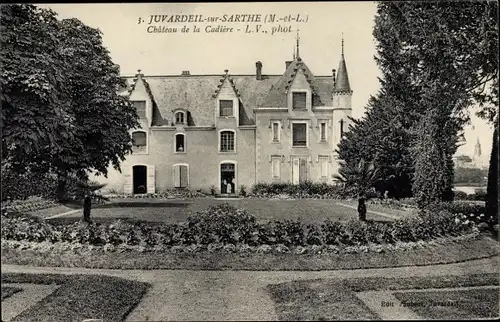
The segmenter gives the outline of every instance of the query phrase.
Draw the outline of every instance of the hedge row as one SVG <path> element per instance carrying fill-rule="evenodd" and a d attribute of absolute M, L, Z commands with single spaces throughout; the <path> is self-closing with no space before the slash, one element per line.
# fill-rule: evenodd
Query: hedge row
<path fill-rule="evenodd" d="M 258 183 L 253 186 L 251 191 L 250 196 L 255 197 L 264 197 L 266 198 L 278 196 L 287 196 L 293 198 L 301 198 L 336 199 L 343 196 L 341 187 L 324 183 L 303 182 L 299 184 L 285 183 Z"/>
<path fill-rule="evenodd" d="M 103 195 L 109 198 L 148 198 L 169 199 L 184 199 L 202 197 L 208 196 L 202 192 L 198 191 L 193 191 L 185 189 L 172 189 L 161 192 L 157 193 L 139 194 L 134 194 L 112 193 L 105 194 Z"/>
<path fill-rule="evenodd" d="M 87 224 L 79 222 L 69 225 L 56 226 L 44 221 L 18 213 L 2 213 L 2 238 L 8 240 L 63 242 L 97 245 L 141 245 L 150 246 L 203 245 L 216 244 L 229 245 L 246 244 L 253 246 L 282 244 L 286 246 L 325 245 L 348 246 L 402 242 L 412 242 L 431 239 L 443 236 L 451 236 L 471 233 L 476 227 L 473 221 L 463 219 L 459 216 L 443 210 L 437 213 L 423 212 L 417 216 L 398 220 L 388 223 L 364 222 L 353 220 L 343 223 L 326 221 L 319 225 L 313 224 L 305 225 L 299 221 L 281 221 L 257 222 L 254 216 L 242 209 L 238 209 L 228 204 L 221 204 L 189 216 L 186 222 L 175 224 L 164 224 L 152 227 L 144 223 L 130 223 L 118 220 L 110 224 Z"/>

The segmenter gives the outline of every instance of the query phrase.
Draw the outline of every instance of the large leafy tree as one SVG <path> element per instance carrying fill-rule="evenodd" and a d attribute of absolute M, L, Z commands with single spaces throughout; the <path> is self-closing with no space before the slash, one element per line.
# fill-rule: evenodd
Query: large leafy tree
<path fill-rule="evenodd" d="M 3 69 L 1 77 L 2 95 L 2 124 L 4 128 L 2 143 L 6 149 L 2 157 L 8 159 L 18 171 L 28 168 L 35 172 L 51 170 L 59 175 L 61 183 L 59 189 L 63 190 L 66 176 L 72 173 L 84 179 L 91 170 L 105 175 L 110 164 L 119 170 L 119 164 L 131 150 L 129 129 L 138 126 L 136 111 L 127 98 L 118 94 L 117 90 L 123 83 L 117 67 L 113 63 L 106 48 L 102 44 L 101 32 L 85 25 L 76 19 L 57 20 L 54 12 L 29 5 L 8 5 L 1 7 L 2 43 L 1 53 Z"/>
<path fill-rule="evenodd" d="M 400 105 L 382 89 L 378 95 L 370 99 L 365 116 L 358 120 L 354 120 L 349 130 L 341 141 L 337 150 L 339 158 L 351 165 L 355 165 L 362 159 L 371 162 L 379 169 L 380 179 L 375 186 L 380 193 L 386 193 L 390 197 L 398 198 L 411 196 L 411 179 L 413 171 L 413 161 L 409 148 L 412 135 L 408 128 L 411 120 L 404 111 L 404 106 Z"/>
<path fill-rule="evenodd" d="M 65 63 L 59 49 L 61 45 L 61 39 L 56 36 L 59 32 L 59 25 L 54 13 L 49 10 L 41 10 L 34 6 L 2 5 L 0 15 L 0 59 L 2 70 L 0 77 L 1 95 L 2 159 L 9 157 L 19 160 L 27 160 L 26 156 L 35 155 L 46 147 L 57 147 L 63 137 L 69 138 L 73 133 L 70 126 L 73 122 L 69 113 L 69 107 L 70 103 L 68 99 L 67 76 L 65 72 Z"/>
<path fill-rule="evenodd" d="M 453 175 L 453 166 L 452 157 L 456 150 L 459 132 L 468 120 L 469 108 L 475 103 L 482 107 L 480 114 L 492 122 L 495 118 L 498 101 L 498 49 L 497 2 L 482 1 L 472 2 L 443 2 L 381 2 L 378 6 L 374 35 L 377 40 L 377 61 L 382 70 L 385 84 L 398 84 L 386 93 L 413 110 L 413 114 L 407 114 L 415 121 L 410 128 L 414 135 L 412 146 L 416 176 L 413 185 L 413 191 L 419 196 L 422 206 L 432 200 L 450 200 Z"/>

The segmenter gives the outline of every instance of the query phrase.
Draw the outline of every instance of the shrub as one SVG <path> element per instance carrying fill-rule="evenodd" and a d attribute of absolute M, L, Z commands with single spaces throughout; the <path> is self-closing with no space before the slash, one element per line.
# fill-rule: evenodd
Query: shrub
<path fill-rule="evenodd" d="M 247 196 L 246 187 L 245 185 L 241 185 L 240 188 L 240 195 L 244 197 L 246 197 Z"/>
<path fill-rule="evenodd" d="M 466 193 L 463 191 L 462 191 L 456 190 L 458 191 L 454 191 L 454 199 L 457 200 L 467 200 L 469 198 L 467 193 Z"/>
<path fill-rule="evenodd" d="M 198 212 L 188 217 L 187 222 L 190 230 L 201 240 L 205 242 L 207 241 L 227 243 L 231 243 L 235 244 L 241 242 L 246 242 L 250 240 L 255 226 L 256 220 L 254 216 L 250 214 L 245 210 L 237 208 L 227 203 L 222 204 L 209 207 L 208 210 Z"/>
<path fill-rule="evenodd" d="M 213 185 L 211 185 L 210 188 L 210 194 L 213 196 L 217 195 L 216 194 L 216 187 Z"/>
<path fill-rule="evenodd" d="M 307 230 L 306 241 L 308 245 L 322 245 L 323 243 L 323 238 L 322 233 L 319 227 L 315 225 L 311 224 L 307 225 Z"/>
<path fill-rule="evenodd" d="M 339 244 L 341 239 L 343 230 L 343 226 L 341 223 L 337 222 L 333 222 L 327 219 L 324 222 L 321 226 L 321 229 L 323 233 L 324 243 L 330 245 L 335 245 Z"/>
<path fill-rule="evenodd" d="M 253 196 L 262 197 L 271 197 L 281 195 L 287 195 L 293 197 L 312 197 L 310 196 L 333 198 L 341 198 L 341 188 L 337 186 L 324 183 L 317 183 L 306 181 L 298 184 L 286 183 L 258 183 L 253 186 L 251 192 Z"/>
<path fill-rule="evenodd" d="M 276 237 L 276 242 L 283 244 L 287 246 L 294 245 L 304 245 L 304 237 L 305 233 L 304 232 L 303 225 L 299 220 L 295 221 L 289 220 L 282 221 L 284 222 L 276 221 L 274 223 L 274 229 Z"/>
<path fill-rule="evenodd" d="M 441 203 L 437 203 L 427 207 L 427 211 L 435 212 L 439 212 L 444 210 L 450 213 L 454 214 L 458 214 L 467 215 L 469 220 L 473 221 L 477 224 L 481 222 L 489 223 L 495 219 L 486 216 L 486 209 L 485 205 L 471 203 L 461 202 L 443 202 Z"/>

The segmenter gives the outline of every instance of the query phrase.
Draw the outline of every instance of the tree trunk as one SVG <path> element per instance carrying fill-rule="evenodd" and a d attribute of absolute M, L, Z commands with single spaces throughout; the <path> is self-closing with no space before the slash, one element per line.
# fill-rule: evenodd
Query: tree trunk
<path fill-rule="evenodd" d="M 84 222 L 90 223 L 91 222 L 90 217 L 91 214 L 92 200 L 90 196 L 86 195 L 84 199 L 83 208 L 83 216 Z"/>
<path fill-rule="evenodd" d="M 499 199 L 498 190 L 499 179 L 498 166 L 499 158 L 498 151 L 499 153 L 498 146 L 499 142 L 498 137 L 498 124 L 496 124 L 493 135 L 493 144 L 490 159 L 489 166 L 487 187 L 486 208 L 486 212 L 489 218 L 492 225 L 497 224 L 498 218 L 498 197 Z"/>
<path fill-rule="evenodd" d="M 58 173 L 57 182 L 57 186 L 56 191 L 57 197 L 59 201 L 63 201 L 64 200 L 66 196 L 66 192 L 67 178 L 68 175 L 66 171 L 63 171 Z"/>
<path fill-rule="evenodd" d="M 361 197 L 359 198 L 358 199 L 358 219 L 361 221 L 366 221 L 366 215 L 367 211 L 365 203 L 365 198 Z"/>

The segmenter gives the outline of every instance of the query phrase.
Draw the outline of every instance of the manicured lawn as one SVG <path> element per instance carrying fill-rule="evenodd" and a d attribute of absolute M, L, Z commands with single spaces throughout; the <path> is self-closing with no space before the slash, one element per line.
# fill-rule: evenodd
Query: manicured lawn
<path fill-rule="evenodd" d="M 245 199 L 224 200 L 211 198 L 194 198 L 196 199 L 178 200 L 136 199 L 116 199 L 107 204 L 96 207 L 92 210 L 92 218 L 97 222 L 110 221 L 120 218 L 134 221 L 163 222 L 173 223 L 185 221 L 190 213 L 206 209 L 210 206 L 227 202 L 237 207 L 243 208 L 255 215 L 258 220 L 284 220 L 288 219 L 295 220 L 300 218 L 306 223 L 321 222 L 327 219 L 334 221 L 347 221 L 353 218 L 357 218 L 357 210 L 336 204 L 334 200 L 310 200 L 306 199 L 296 200 L 279 200 Z M 79 212 L 55 219 L 54 222 L 72 222 L 79 219 L 83 215 Z M 388 218 L 368 213 L 367 217 L 369 220 L 388 221 Z"/>
<path fill-rule="evenodd" d="M 106 252 L 94 250 L 56 251 L 38 252 L 40 251 L 2 248 L 2 264 L 13 264 L 37 266 L 102 268 L 121 269 L 176 269 L 199 270 L 324 270 L 374 268 L 439 264 L 467 261 L 473 259 L 486 258 L 500 254 L 498 243 L 490 238 L 481 238 L 433 245 L 429 245 L 423 248 L 400 250 L 383 253 L 372 252 L 355 254 L 268 254 L 252 253 L 248 254 L 219 252 L 211 253 L 206 251 L 197 253 L 149 252 L 127 251 L 122 253 L 118 252 Z"/>
<path fill-rule="evenodd" d="M 3 300 L 13 295 L 18 292 L 22 291 L 22 289 L 21 288 L 11 287 L 2 286 L 1 289 L 1 300 Z"/>
<path fill-rule="evenodd" d="M 56 215 L 60 214 L 77 209 L 81 208 L 74 205 L 65 205 L 59 204 L 54 207 L 42 209 L 31 212 L 29 212 L 30 215 L 34 215 L 41 218 L 45 218 Z"/>
<path fill-rule="evenodd" d="M 420 316 L 426 319 L 451 320 L 476 319 L 479 318 L 498 318 L 499 314 L 499 288 L 495 289 L 475 289 L 447 291 L 411 292 L 400 292 L 394 293 L 395 297 Z"/>
<path fill-rule="evenodd" d="M 94 318 L 102 319 L 106 321 L 122 321 L 139 302 L 149 286 L 148 284 L 119 278 L 95 275 L 64 275 L 20 274 L 8 273 L 2 275 L 2 283 L 15 283 L 54 284 L 62 285 L 52 293 L 36 304 L 15 317 L 13 321 L 81 321 L 85 319 Z"/>
<path fill-rule="evenodd" d="M 355 292 L 389 290 L 437 288 L 467 286 L 498 285 L 499 281 L 498 274 L 481 274 L 461 276 L 415 277 L 400 278 L 380 277 L 345 279 L 325 279 L 294 281 L 285 283 L 268 285 L 268 291 L 275 303 L 276 311 L 279 320 L 335 320 L 380 319 L 377 315 L 373 312 L 356 296 Z M 498 316 L 498 299 L 497 301 L 497 314 Z"/>

